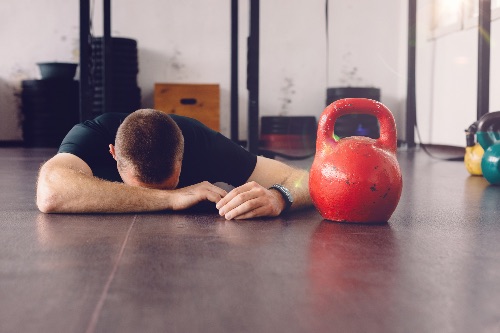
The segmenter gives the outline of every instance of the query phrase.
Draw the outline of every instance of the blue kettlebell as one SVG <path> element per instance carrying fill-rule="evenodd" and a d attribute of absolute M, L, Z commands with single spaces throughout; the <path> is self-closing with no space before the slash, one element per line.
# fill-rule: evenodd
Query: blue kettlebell
<path fill-rule="evenodd" d="M 498 130 L 500 127 L 500 111 L 495 112 L 491 112 L 481 117 L 478 124 L 478 130 L 476 134 L 478 142 L 484 150 L 484 154 L 481 163 L 481 168 L 484 178 L 493 185 L 500 185 L 500 131 Z"/>

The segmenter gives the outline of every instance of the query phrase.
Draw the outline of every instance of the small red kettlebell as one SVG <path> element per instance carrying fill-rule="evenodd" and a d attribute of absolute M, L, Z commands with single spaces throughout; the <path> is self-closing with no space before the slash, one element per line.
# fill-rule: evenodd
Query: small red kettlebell
<path fill-rule="evenodd" d="M 370 223 L 379 223 L 388 221 L 398 204 L 402 190 L 402 176 L 396 156 L 397 144 L 397 135 L 395 123 L 392 113 L 381 103 L 370 99 L 356 98 L 348 98 L 333 102 L 323 112 L 319 121 L 317 134 L 316 153 L 310 172 L 309 189 L 313 203 L 323 217 L 328 220 L 343 222 Z M 333 130 L 337 118 L 346 114 L 367 114 L 375 116 L 378 120 L 380 125 L 380 136 L 377 140 L 359 135 L 335 140 Z"/>

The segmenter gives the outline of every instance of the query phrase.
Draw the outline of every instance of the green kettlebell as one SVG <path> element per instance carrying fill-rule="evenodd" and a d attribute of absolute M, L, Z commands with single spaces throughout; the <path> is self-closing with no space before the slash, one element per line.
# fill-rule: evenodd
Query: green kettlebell
<path fill-rule="evenodd" d="M 478 130 L 476 134 L 479 143 L 485 151 L 481 162 L 481 168 L 484 178 L 493 185 L 500 185 L 500 131 L 497 130 L 500 128 L 500 111 L 495 112 L 491 112 L 481 117 L 478 124 Z"/>

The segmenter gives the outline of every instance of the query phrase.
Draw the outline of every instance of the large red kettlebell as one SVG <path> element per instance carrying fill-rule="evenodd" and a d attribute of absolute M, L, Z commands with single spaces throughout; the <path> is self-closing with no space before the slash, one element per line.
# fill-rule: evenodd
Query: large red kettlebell
<path fill-rule="evenodd" d="M 402 176 L 396 156 L 397 144 L 397 138 L 395 122 L 391 112 L 381 103 L 370 99 L 354 98 L 349 98 L 336 101 L 328 106 L 323 112 L 319 121 L 317 134 L 316 153 L 310 172 L 309 187 L 311 198 L 316 208 L 325 219 L 341 222 L 379 223 L 388 221 L 398 204 L 402 190 Z M 367 114 L 375 116 L 378 120 L 380 125 L 380 137 L 376 139 L 360 136 L 348 137 L 336 140 L 333 132 L 336 119 L 341 116 L 349 113 L 358 114 Z"/>

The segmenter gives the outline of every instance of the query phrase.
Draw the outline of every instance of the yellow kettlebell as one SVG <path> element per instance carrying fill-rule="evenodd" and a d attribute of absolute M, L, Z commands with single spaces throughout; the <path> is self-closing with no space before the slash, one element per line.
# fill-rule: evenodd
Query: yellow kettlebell
<path fill-rule="evenodd" d="M 466 144 L 464 160 L 465 166 L 467 170 L 471 175 L 478 176 L 482 176 L 481 162 L 484 154 L 484 150 L 479 143 L 475 143 L 475 137 L 477 130 L 478 122 L 475 122 L 465 131 L 466 135 Z"/>

